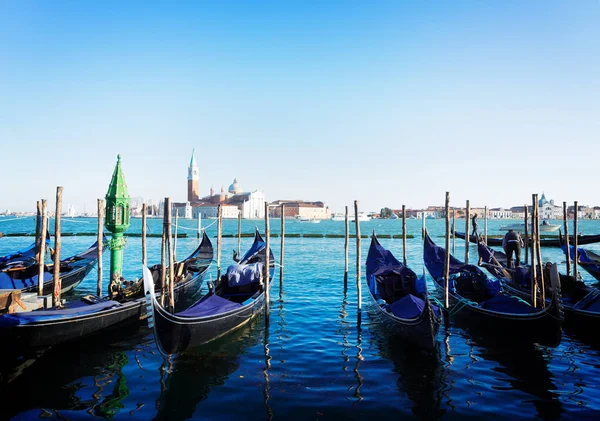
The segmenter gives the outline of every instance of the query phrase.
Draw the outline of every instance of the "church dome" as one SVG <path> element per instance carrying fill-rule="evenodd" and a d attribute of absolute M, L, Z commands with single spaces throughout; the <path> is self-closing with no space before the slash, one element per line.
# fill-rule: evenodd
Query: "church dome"
<path fill-rule="evenodd" d="M 229 187 L 228 191 L 232 194 L 239 194 L 243 193 L 243 191 L 240 185 L 237 180 L 237 178 L 235 178 L 233 182 Z"/>

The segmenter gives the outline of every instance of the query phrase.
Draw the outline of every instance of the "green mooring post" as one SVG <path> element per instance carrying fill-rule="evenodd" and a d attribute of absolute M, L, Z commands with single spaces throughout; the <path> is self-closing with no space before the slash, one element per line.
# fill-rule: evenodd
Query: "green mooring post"
<path fill-rule="evenodd" d="M 111 252 L 110 273 L 110 283 L 119 282 L 122 272 L 123 250 L 125 246 L 125 239 L 122 234 L 130 227 L 130 198 L 121 165 L 120 155 L 117 155 L 117 161 L 107 193 L 105 197 L 106 201 L 105 225 L 106 229 L 112 233 L 112 238 L 109 242 L 109 247 Z"/>

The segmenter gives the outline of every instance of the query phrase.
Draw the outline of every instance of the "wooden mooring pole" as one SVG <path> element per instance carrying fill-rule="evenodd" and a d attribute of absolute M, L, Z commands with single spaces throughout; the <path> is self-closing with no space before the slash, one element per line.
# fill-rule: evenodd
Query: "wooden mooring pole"
<path fill-rule="evenodd" d="M 268 327 L 269 322 L 270 310 L 270 235 L 269 212 L 269 206 L 268 202 L 265 202 L 265 270 L 264 281 L 265 295 L 265 322 Z"/>
<path fill-rule="evenodd" d="M 574 201 L 574 214 L 573 231 L 574 229 L 573 238 L 574 257 L 573 260 L 573 275 L 577 280 L 579 276 L 578 269 L 578 262 L 579 258 L 578 245 L 578 201 Z"/>
<path fill-rule="evenodd" d="M 147 267 L 147 207 L 146 203 L 143 203 L 142 210 L 142 262 L 145 267 Z"/>
<path fill-rule="evenodd" d="M 241 211 L 238 210 L 238 216 L 237 235 L 237 255 L 241 257 L 240 255 L 241 249 Z M 282 211 L 283 213 L 283 209 L 282 207 Z"/>
<path fill-rule="evenodd" d="M 45 268 L 44 261 L 45 263 L 46 241 L 46 237 L 49 223 L 47 211 L 47 203 L 45 199 L 42 199 L 41 203 L 42 211 L 41 231 L 42 245 L 40 249 L 38 265 L 39 265 L 38 272 L 38 296 L 43 296 L 43 288 Z"/>
<path fill-rule="evenodd" d="M 62 288 L 60 274 L 60 259 L 61 237 L 61 224 L 62 202 L 63 187 L 58 185 L 56 195 L 55 224 L 55 243 L 53 261 L 54 261 L 53 270 L 53 307 L 61 307 L 61 290 Z"/>
<path fill-rule="evenodd" d="M 570 252 L 569 241 L 568 224 L 568 220 L 567 205 L 566 201 L 563 201 L 563 217 L 564 227 L 565 243 L 567 252 L 566 257 L 566 266 L 567 276 L 570 276 L 571 270 L 571 265 Z"/>
<path fill-rule="evenodd" d="M 284 270 L 284 251 L 285 229 L 285 205 L 281 203 L 281 227 L 280 258 L 280 295 L 283 288 Z"/>
<path fill-rule="evenodd" d="M 403 251 L 403 263 L 405 267 L 407 264 L 406 240 L 406 224 L 405 205 L 402 205 L 402 231 Z"/>
<path fill-rule="evenodd" d="M 360 313 L 362 307 L 362 303 L 361 284 L 360 280 L 361 248 L 361 241 L 360 226 L 358 210 L 358 202 L 356 199 L 354 202 L 355 219 L 356 237 L 356 272 L 357 294 L 357 308 Z"/>
<path fill-rule="evenodd" d="M 537 244 L 537 237 L 536 228 L 534 223 L 535 217 L 535 208 L 537 200 L 536 194 L 532 194 L 532 214 L 531 218 L 532 222 L 531 227 L 532 231 L 531 236 L 531 266 L 531 297 L 533 308 L 537 307 L 537 265 L 535 260 L 537 255 L 535 251 Z"/>
<path fill-rule="evenodd" d="M 36 221 L 36 227 L 35 246 L 36 250 L 35 251 L 35 257 L 37 262 L 39 262 L 39 254 L 44 240 L 41 236 L 42 216 L 42 206 L 41 201 L 37 201 L 36 206 L 37 210 Z"/>
<path fill-rule="evenodd" d="M 470 204 L 469 200 L 466 200 L 466 205 L 465 226 L 465 252 L 464 263 L 467 264 L 469 263 L 469 255 L 470 227 Z"/>
<path fill-rule="evenodd" d="M 455 232 L 455 215 L 456 211 L 453 207 L 452 212 L 452 236 L 453 240 L 452 245 L 452 254 L 455 254 L 456 235 Z"/>
<path fill-rule="evenodd" d="M 221 263 L 222 243 L 222 206 L 223 205 L 219 204 L 217 210 L 217 282 L 219 282 L 221 274 L 221 266 L 220 261 Z"/>
<path fill-rule="evenodd" d="M 488 242 L 488 209 L 486 205 L 484 208 L 484 238 L 486 245 Z"/>
<path fill-rule="evenodd" d="M 540 292 L 541 308 L 545 307 L 545 288 L 544 271 L 544 267 L 543 260 L 541 256 L 541 241 L 539 233 L 539 225 L 540 221 L 539 212 L 539 205 L 538 196 L 536 193 L 536 199 L 535 222 L 535 227 L 537 240 L 536 249 L 536 257 L 539 264 Z"/>
<path fill-rule="evenodd" d="M 345 206 L 345 241 L 344 250 L 345 260 L 344 283 L 344 291 L 348 290 L 347 289 L 348 278 L 349 262 L 349 223 L 348 206 Z"/>
<path fill-rule="evenodd" d="M 449 308 L 449 280 L 450 258 L 450 219 L 449 215 L 450 207 L 450 193 L 446 191 L 445 206 L 445 223 L 446 227 L 445 234 L 445 253 L 446 251 L 445 259 L 444 278 L 445 282 L 444 289 L 444 304 L 446 309 Z M 467 234 L 468 237 L 468 231 Z"/>
<path fill-rule="evenodd" d="M 198 209 L 197 222 L 198 238 L 201 239 L 202 237 L 202 230 L 201 232 L 202 226 L 202 218 L 200 209 Z"/>
<path fill-rule="evenodd" d="M 97 199 L 98 215 L 98 231 L 97 235 L 98 253 L 98 269 L 97 286 L 96 295 L 100 297 L 102 296 L 103 267 L 102 256 L 103 250 L 104 216 L 104 199 Z"/>
<path fill-rule="evenodd" d="M 160 303 L 164 308 L 164 302 L 167 291 L 166 274 L 167 267 L 166 250 L 166 238 L 167 234 L 166 221 L 168 211 L 166 197 L 165 199 L 163 209 L 163 230 L 161 248 L 161 292 Z"/>
<path fill-rule="evenodd" d="M 167 235 L 167 246 L 169 253 L 169 260 L 168 264 L 169 268 L 168 282 L 169 286 L 169 305 L 173 314 L 175 310 L 174 296 L 174 285 L 175 281 L 174 276 L 174 262 L 175 264 L 174 256 L 174 252 L 173 245 L 171 237 L 172 233 L 172 206 L 170 197 L 166 197 L 166 207 L 168 208 L 166 229 Z"/>
<path fill-rule="evenodd" d="M 525 204 L 524 209 L 524 261 L 525 265 L 527 265 L 529 260 L 529 234 L 528 230 L 529 222 L 528 210 L 528 206 L 529 205 Z M 533 257 L 532 260 L 533 262 Z"/>
<path fill-rule="evenodd" d="M 175 207 L 175 225 L 174 230 L 173 251 L 173 262 L 177 261 L 177 246 L 178 226 L 178 208 Z"/>

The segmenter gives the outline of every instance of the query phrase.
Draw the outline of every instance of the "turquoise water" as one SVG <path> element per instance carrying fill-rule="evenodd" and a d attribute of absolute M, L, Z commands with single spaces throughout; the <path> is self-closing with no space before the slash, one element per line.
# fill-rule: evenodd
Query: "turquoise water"
<path fill-rule="evenodd" d="M 493 418 L 498 419 L 592 419 L 600 409 L 599 379 L 600 346 L 565 332 L 561 344 L 554 348 L 496 338 L 491 331 L 479 336 L 453 321 L 439 332 L 440 354 L 429 356 L 394 339 L 368 316 L 367 297 L 363 296 L 363 313 L 360 319 L 357 310 L 355 241 L 351 239 L 348 290 L 344 292 L 344 238 L 286 238 L 284 286 L 280 290 L 278 278 L 272 291 L 270 324 L 266 329 L 264 318 L 194 353 L 165 360 L 157 351 L 152 334 L 147 328 L 127 329 L 51 350 L 35 360 L 27 361 L 3 374 L 1 419 L 137 419 L 141 420 L 228 419 L 437 419 Z M 408 220 L 408 232 L 416 237 L 407 241 L 408 263 L 416 272 L 422 272 L 421 220 Z M 324 221 L 318 224 L 286 221 L 286 233 L 344 233 L 344 222 Z M 140 275 L 141 238 L 130 237 L 125 252 L 124 277 L 132 279 Z M 361 234 L 401 234 L 401 220 L 377 220 L 361 223 Z M 32 217 L 8 221 L 0 218 L 0 232 L 32 232 L 35 226 Z M 63 237 L 62 257 L 76 253 L 94 242 L 94 237 Z M 63 232 L 94 232 L 97 223 L 95 219 L 64 219 Z M 0 255 L 30 244 L 32 237 L 4 237 L 0 239 Z M 160 262 L 160 238 L 148 238 L 148 264 Z M 426 221 L 434 240 L 443 245 L 444 220 Z M 179 238 L 176 255 L 183 257 L 197 246 L 196 238 Z M 236 238 L 223 238 L 223 264 L 227 265 L 237 244 Z M 402 258 L 402 239 L 380 239 L 381 243 Z M 598 221 L 581 221 L 579 231 L 589 235 L 600 232 Z M 95 292 L 96 272 L 92 271 L 79 290 L 80 294 Z M 543 259 L 564 263 L 564 258 L 558 249 L 543 249 Z M 197 222 L 180 220 L 180 231 L 194 236 Z M 257 225 L 264 232 L 263 221 L 243 221 L 243 232 L 251 234 Z M 224 220 L 224 234 L 237 233 L 237 221 Z M 149 232 L 160 233 L 162 220 L 150 219 Z M 211 238 L 217 234 L 215 220 L 204 220 Z M 497 228 L 507 222 L 489 221 L 489 234 L 500 234 Z M 363 273 L 369 239 L 363 239 L 361 269 Z M 456 257 L 464 258 L 464 242 L 456 240 Z M 280 238 L 272 238 L 272 248 L 278 262 Z M 140 232 L 141 220 L 134 219 L 129 232 Z M 279 233 L 279 220 L 271 220 L 272 232 Z M 250 245 L 252 238 L 241 238 L 242 251 Z M 476 261 L 476 248 L 471 247 L 471 260 Z M 110 267 L 106 254 L 103 267 Z M 599 244 L 588 247 L 600 251 Z"/>

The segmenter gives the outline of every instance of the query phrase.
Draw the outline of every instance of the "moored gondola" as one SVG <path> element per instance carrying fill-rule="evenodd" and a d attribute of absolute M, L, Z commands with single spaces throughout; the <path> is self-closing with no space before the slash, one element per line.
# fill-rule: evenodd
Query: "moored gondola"
<path fill-rule="evenodd" d="M 578 265 L 588 272 L 589 274 L 597 280 L 600 281 L 600 255 L 590 250 L 578 247 Z M 575 258 L 574 247 L 573 245 L 569 245 L 569 251 L 570 259 L 572 260 Z M 561 247 L 566 257 L 567 254 L 566 245 L 562 244 Z"/>
<path fill-rule="evenodd" d="M 76 255 L 66 258 L 60 261 L 61 292 L 66 293 L 79 285 L 97 262 L 98 256 L 98 244 L 96 242 L 85 251 Z M 0 289 L 17 290 L 21 290 L 21 292 L 37 292 L 38 287 L 39 267 L 37 263 L 21 263 L 19 264 L 12 264 L 0 272 Z M 53 264 L 49 264 L 44 266 L 43 294 L 46 295 L 51 293 L 53 289 Z"/>
<path fill-rule="evenodd" d="M 600 291 L 571 276 L 559 274 L 560 284 L 560 291 L 565 317 L 565 323 L 572 327 L 585 328 L 600 327 Z M 483 242 L 478 242 L 478 252 L 481 265 L 486 268 L 489 272 L 503 283 L 505 289 L 510 293 L 531 302 L 531 275 L 529 266 L 519 266 L 514 269 L 507 269 L 507 256 L 501 251 L 491 249 Z M 552 297 L 552 286 L 549 281 L 545 288 L 545 297 Z M 544 267 L 546 279 L 551 278 L 550 267 Z M 547 305 L 551 305 L 551 299 L 547 298 Z"/>
<path fill-rule="evenodd" d="M 509 294 L 503 291 L 500 281 L 489 277 L 477 266 L 465 264 L 450 254 L 449 283 L 448 294 L 451 307 L 450 314 L 454 314 L 458 317 L 463 316 L 464 321 L 474 325 L 485 326 L 491 334 L 505 335 L 509 336 L 518 335 L 542 342 L 551 345 L 556 345 L 560 342 L 563 317 L 562 306 L 558 285 L 555 286 L 551 304 L 543 308 L 535 308 L 522 299 Z M 426 268 L 434 279 L 437 290 L 443 291 L 445 286 L 444 272 L 446 251 L 434 243 L 426 232 L 425 234 L 423 258 Z"/>
<path fill-rule="evenodd" d="M 143 268 L 145 292 L 148 306 L 152 309 L 152 315 L 149 321 L 154 327 L 155 339 L 160 352 L 166 355 L 184 352 L 190 348 L 202 345 L 220 337 L 244 325 L 257 316 L 264 305 L 265 295 L 265 288 L 270 287 L 273 274 L 274 260 L 271 250 L 269 250 L 269 280 L 263 281 L 264 266 L 266 261 L 266 244 L 257 230 L 251 247 L 237 264 L 229 266 L 226 273 L 219 278 L 207 294 L 186 310 L 172 313 L 162 306 L 151 292 L 154 288 L 153 279 L 148 268 Z"/>
<path fill-rule="evenodd" d="M 600 242 L 600 235 L 581 235 L 577 237 L 578 239 L 578 244 L 580 245 L 598 243 Z M 561 241 L 558 236 L 553 238 L 540 238 L 540 247 L 561 247 Z M 488 236 L 487 243 L 490 246 L 502 246 L 503 237 L 500 238 Z M 473 243 L 478 243 L 478 235 L 471 234 L 469 237 L 469 241 Z M 465 235 L 464 232 L 453 231 L 456 238 L 465 239 Z M 572 244 L 573 238 L 572 234 L 569 240 Z"/>
<path fill-rule="evenodd" d="M 125 289 L 112 296 L 97 297 L 90 295 L 68 302 L 60 308 L 45 309 L 2 315 L 0 317 L 0 337 L 3 343 L 11 344 L 7 348 L 12 354 L 19 354 L 33 350 L 53 346 L 63 342 L 74 340 L 131 322 L 138 321 L 146 317 L 146 298 L 130 290 L 131 295 L 124 294 Z M 186 294 L 199 288 L 212 260 L 212 245 L 206 234 L 201 244 L 192 254 L 175 265 L 182 268 L 181 277 L 175 281 L 175 294 L 178 299 L 184 299 Z M 149 270 L 150 276 L 158 278 L 161 272 L 161 265 L 156 265 Z M 138 283 L 144 283 L 141 277 Z"/>
<path fill-rule="evenodd" d="M 419 277 L 409 268 L 398 261 L 390 251 L 381 246 L 375 234 L 373 234 L 366 262 L 366 279 L 370 298 L 372 302 L 373 314 L 384 325 L 391 331 L 404 339 L 428 350 L 436 349 L 439 345 L 437 336 L 442 317 L 440 308 L 430 303 L 424 277 Z"/>
<path fill-rule="evenodd" d="M 18 251 L 4 256 L 0 256 L 0 271 L 10 266 L 16 265 L 27 266 L 34 262 L 37 251 L 35 242 L 27 247 Z M 45 242 L 45 246 L 48 248 L 50 245 L 50 236 L 48 232 Z"/>

